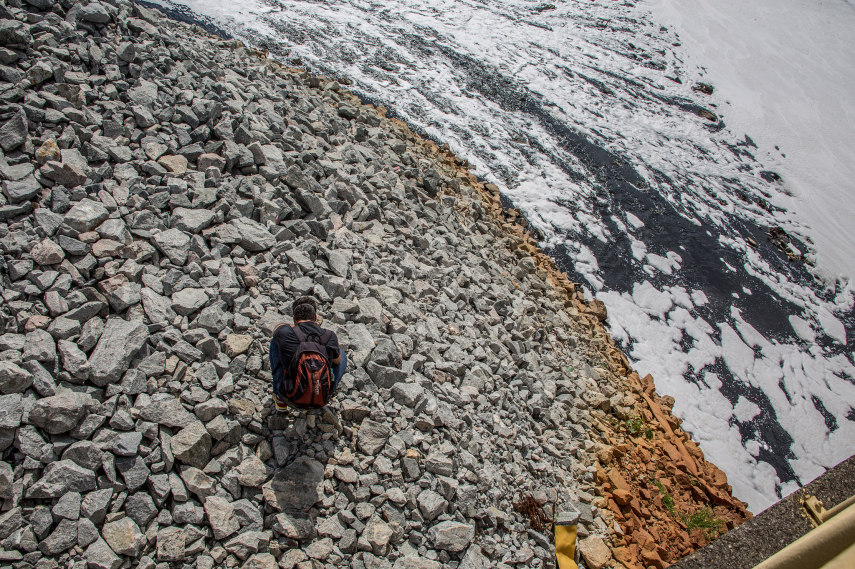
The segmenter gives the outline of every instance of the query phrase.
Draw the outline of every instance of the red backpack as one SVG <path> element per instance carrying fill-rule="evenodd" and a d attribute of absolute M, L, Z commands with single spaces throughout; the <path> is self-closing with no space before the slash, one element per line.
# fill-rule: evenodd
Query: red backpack
<path fill-rule="evenodd" d="M 281 394 L 297 407 L 304 408 L 320 408 L 327 404 L 332 394 L 333 388 L 333 375 L 327 355 L 326 345 L 330 339 L 332 332 L 327 330 L 320 335 L 313 333 L 307 334 L 297 325 L 291 327 L 299 343 L 298 347 L 290 364 L 290 373 L 286 375 Z"/>

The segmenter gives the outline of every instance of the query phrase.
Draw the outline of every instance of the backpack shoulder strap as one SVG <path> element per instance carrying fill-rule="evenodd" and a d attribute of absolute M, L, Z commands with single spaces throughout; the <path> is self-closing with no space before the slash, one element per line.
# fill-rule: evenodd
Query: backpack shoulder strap
<path fill-rule="evenodd" d="M 307 337 L 306 333 L 302 330 L 300 326 L 295 324 L 291 327 L 299 343 L 302 343 L 306 341 Z"/>
<path fill-rule="evenodd" d="M 324 331 L 320 337 L 320 343 L 325 346 L 328 344 L 333 334 L 331 330 L 324 330 Z"/>

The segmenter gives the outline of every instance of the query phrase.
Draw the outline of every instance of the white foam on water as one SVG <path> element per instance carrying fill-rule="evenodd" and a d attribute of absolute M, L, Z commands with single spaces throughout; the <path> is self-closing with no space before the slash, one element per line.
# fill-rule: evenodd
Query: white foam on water
<path fill-rule="evenodd" d="M 795 197 L 775 196 L 780 203 L 805 223 L 799 230 L 814 242 L 818 269 L 828 276 L 855 277 L 855 200 L 850 199 L 855 185 L 855 138 L 851 129 L 855 116 L 855 5 L 848 0 L 751 0 L 722 0 L 692 3 L 691 9 L 677 0 L 645 0 L 657 19 L 679 31 L 690 74 L 717 87 L 713 96 L 732 131 L 749 135 L 759 145 L 769 169 L 779 172 Z"/>
<path fill-rule="evenodd" d="M 814 240 L 808 254 L 826 275 L 854 275 L 851 187 L 855 176 L 852 89 L 855 42 L 839 32 L 855 29 L 841 0 L 818 4 L 801 0 L 758 0 L 750 5 L 732 0 L 687 7 L 671 0 L 651 0 L 636 7 L 607 0 L 561 2 L 554 10 L 534 11 L 539 4 L 521 0 L 486 3 L 467 0 L 346 0 L 334 3 L 293 0 L 158 0 L 162 5 L 184 5 L 250 43 L 280 43 L 308 66 L 349 78 L 355 90 L 390 108 L 410 125 L 447 144 L 487 180 L 495 182 L 543 235 L 546 249 L 572 259 L 573 269 L 607 306 L 612 333 L 640 374 L 653 373 L 659 392 L 675 396 L 675 411 L 709 458 L 726 472 L 737 496 L 757 512 L 854 451 L 855 372 L 843 322 L 855 305 L 850 284 L 838 284 L 830 300 L 819 285 L 795 281 L 748 244 L 741 227 L 781 227 Z M 752 279 L 731 292 L 735 302 L 772 296 L 797 308 L 782 319 L 792 329 L 759 333 L 739 310 L 703 317 L 723 299 L 682 281 L 695 267 L 680 243 L 656 244 L 657 227 L 640 210 L 601 212 L 613 199 L 603 193 L 598 171 L 590 170 L 553 125 L 564 125 L 635 169 L 643 180 L 629 180 L 660 209 L 670 208 L 690 226 L 701 228 L 719 248 L 730 279 Z M 774 449 L 760 429 L 765 421 L 779 425 L 792 439 L 792 458 L 780 457 L 800 480 L 782 482 L 764 456 Z M 621 243 L 620 260 L 635 275 L 614 291 L 606 283 L 609 260 L 597 258 L 597 244 L 612 253 Z M 718 131 L 692 109 L 713 107 L 729 127 Z M 691 91 L 696 79 L 708 80 L 718 87 L 712 97 Z M 783 188 L 761 180 L 763 169 L 783 174 Z M 507 81 L 483 91 L 485 79 L 479 73 Z M 525 109 L 529 102 L 552 119 L 552 123 Z M 674 47 L 677 37 L 661 23 L 676 25 L 683 45 Z M 746 133 L 759 143 L 759 150 L 741 142 Z M 790 24 L 804 12 L 806 29 Z M 755 430 L 743 442 L 739 426 Z M 813 119 L 834 116 L 833 126 Z M 787 25 L 786 34 L 766 27 Z"/>

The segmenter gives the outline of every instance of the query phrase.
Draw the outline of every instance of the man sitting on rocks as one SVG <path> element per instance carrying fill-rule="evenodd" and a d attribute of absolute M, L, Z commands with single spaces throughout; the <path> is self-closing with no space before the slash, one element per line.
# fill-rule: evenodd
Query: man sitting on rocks
<path fill-rule="evenodd" d="M 344 351 L 340 349 L 336 333 L 319 326 L 317 314 L 317 303 L 314 298 L 306 296 L 296 299 L 292 306 L 294 325 L 280 324 L 275 328 L 271 342 L 269 355 L 272 377 L 273 397 L 277 410 L 284 410 L 288 407 L 297 408 L 307 408 L 323 406 L 334 394 L 346 368 L 347 359 Z M 326 353 L 321 354 L 326 360 L 326 364 L 333 377 L 332 388 L 327 397 L 316 397 L 313 402 L 305 403 L 312 400 L 311 393 L 301 398 L 299 394 L 293 398 L 301 401 L 290 400 L 285 385 L 293 386 L 298 372 L 295 355 L 299 357 L 298 351 L 301 345 L 306 346 L 306 342 L 317 343 Z M 305 352 L 303 358 L 313 355 Z"/>

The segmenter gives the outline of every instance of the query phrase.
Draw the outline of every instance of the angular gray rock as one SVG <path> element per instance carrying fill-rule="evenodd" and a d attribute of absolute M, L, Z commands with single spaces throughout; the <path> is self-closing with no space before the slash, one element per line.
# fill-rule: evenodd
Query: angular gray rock
<path fill-rule="evenodd" d="M 199 468 L 204 468 L 210 459 L 210 454 L 212 442 L 210 435 L 201 422 L 196 421 L 185 427 L 173 436 L 171 442 L 171 449 L 175 459 L 185 464 Z"/>
<path fill-rule="evenodd" d="M 32 374 L 14 363 L 10 361 L 0 361 L 0 393 L 6 395 L 14 393 L 22 393 L 32 385 L 34 378 Z"/>
<path fill-rule="evenodd" d="M 147 327 L 141 321 L 127 321 L 120 318 L 111 318 L 106 323 L 104 329 L 96 346 L 88 361 L 91 368 L 91 381 L 98 386 L 102 386 L 112 383 L 116 383 L 127 370 L 130 363 L 148 339 L 149 335 Z"/>
<path fill-rule="evenodd" d="M 469 547 L 474 537 L 475 531 L 474 526 L 451 520 L 446 520 L 431 527 L 428 533 L 434 548 L 454 553 L 458 553 Z"/>
<path fill-rule="evenodd" d="M 214 535 L 214 539 L 221 540 L 230 536 L 240 529 L 240 525 L 234 514 L 234 510 L 231 504 L 224 499 L 218 496 L 212 496 L 205 500 L 204 506 L 206 517 Z"/>
<path fill-rule="evenodd" d="M 103 539 L 99 538 L 87 547 L 85 553 L 85 557 L 89 569 L 119 569 L 122 564 L 122 558 L 115 554 L 109 546 Z"/>
<path fill-rule="evenodd" d="M 173 228 L 157 233 L 153 238 L 154 243 L 161 252 L 168 257 L 171 262 L 182 267 L 186 263 L 190 250 L 190 235 L 176 228 Z"/>
<path fill-rule="evenodd" d="M 12 118 L 0 126 L 0 148 L 7 153 L 12 151 L 23 145 L 27 139 L 28 129 L 25 111 L 21 110 L 14 114 Z M 10 32 L 4 30 L 5 26 L 0 29 L 0 38 Z M 25 35 L 19 34 L 19 38 L 26 38 Z"/>
<path fill-rule="evenodd" d="M 92 230 L 108 218 L 109 214 L 108 210 L 100 203 L 86 198 L 84 198 L 72 207 L 65 215 L 63 222 L 76 231 L 80 233 L 88 232 Z"/>
<path fill-rule="evenodd" d="M 51 434 L 59 434 L 68 432 L 74 429 L 83 417 L 96 408 L 98 404 L 93 398 L 83 393 L 68 391 L 62 391 L 56 395 L 37 400 L 30 411 L 28 418 L 29 422 Z"/>
<path fill-rule="evenodd" d="M 134 557 L 138 556 L 146 542 L 145 536 L 135 522 L 129 517 L 124 517 L 111 522 L 105 523 L 101 531 L 102 537 L 114 552 L 118 554 Z"/>
<path fill-rule="evenodd" d="M 27 490 L 26 497 L 31 498 L 54 498 L 59 497 L 68 492 L 84 492 L 95 489 L 96 485 L 95 473 L 80 466 L 69 460 L 61 460 L 48 465 L 45 469 L 42 477 Z"/>
<path fill-rule="evenodd" d="M 238 236 L 238 244 L 243 248 L 251 252 L 257 252 L 264 251 L 272 247 L 276 244 L 276 240 L 262 224 L 247 218 L 239 218 L 231 221 L 231 224 Z"/>
<path fill-rule="evenodd" d="M 357 445 L 360 451 L 368 455 L 375 455 L 383 449 L 390 434 L 390 430 L 387 426 L 365 418 L 361 423 L 357 437 Z"/>

